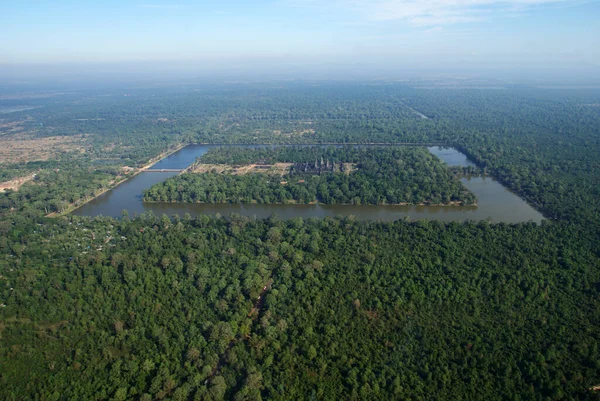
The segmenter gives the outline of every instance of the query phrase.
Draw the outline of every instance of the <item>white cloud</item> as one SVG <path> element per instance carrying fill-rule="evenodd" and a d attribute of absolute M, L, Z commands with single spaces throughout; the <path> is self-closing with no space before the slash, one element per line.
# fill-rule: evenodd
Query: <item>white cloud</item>
<path fill-rule="evenodd" d="M 372 21 L 404 21 L 414 26 L 433 26 L 482 21 L 498 15 L 513 16 L 517 13 L 521 13 L 542 5 L 555 4 L 580 4 L 583 0 L 333 0 L 329 1 L 303 0 L 284 0 L 285 4 L 298 6 L 315 7 L 322 10 L 327 9 L 333 12 L 340 9 L 349 10 L 357 14 L 362 18 Z"/>

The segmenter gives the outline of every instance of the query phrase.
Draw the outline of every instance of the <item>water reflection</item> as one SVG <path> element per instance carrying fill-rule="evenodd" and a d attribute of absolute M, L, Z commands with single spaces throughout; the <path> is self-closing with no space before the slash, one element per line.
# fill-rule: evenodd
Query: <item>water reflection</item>
<path fill-rule="evenodd" d="M 427 147 L 428 151 L 442 160 L 450 166 L 458 166 L 462 167 L 477 166 L 473 162 L 468 159 L 467 156 L 453 148 L 436 146 Z"/>

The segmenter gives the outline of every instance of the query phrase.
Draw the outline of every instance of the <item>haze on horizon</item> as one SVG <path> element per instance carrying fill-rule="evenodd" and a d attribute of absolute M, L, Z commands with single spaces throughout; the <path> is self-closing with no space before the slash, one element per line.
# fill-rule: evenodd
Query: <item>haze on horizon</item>
<path fill-rule="evenodd" d="M 600 2 L 596 0 L 334 0 L 328 1 L 306 0 L 203 1 L 180 0 L 100 1 L 39 0 L 26 3 L 3 1 L 0 5 L 0 79 L 81 74 L 203 74 L 242 75 L 252 73 L 299 76 L 303 73 L 360 74 L 375 77 L 401 71 L 408 73 L 416 71 L 525 71 L 529 74 L 571 72 L 594 79 L 600 78 Z"/>

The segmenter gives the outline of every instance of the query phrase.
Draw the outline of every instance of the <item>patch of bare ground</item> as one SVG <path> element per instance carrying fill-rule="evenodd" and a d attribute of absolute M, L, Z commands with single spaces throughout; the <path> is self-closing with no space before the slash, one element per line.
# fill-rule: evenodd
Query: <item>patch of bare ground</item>
<path fill-rule="evenodd" d="M 278 175 L 282 177 L 288 175 L 293 164 L 293 163 L 258 164 L 235 165 L 221 164 L 203 164 L 199 163 L 193 165 L 186 171 L 199 174 L 206 173 L 231 174 L 236 175 L 243 175 L 255 173 L 260 173 L 272 175 Z M 355 163 L 344 163 L 344 174 L 348 175 L 357 169 Z"/>
<path fill-rule="evenodd" d="M 210 164 L 195 164 L 190 170 L 190 172 L 197 173 L 207 173 L 211 172 L 220 173 L 231 173 L 233 167 L 228 165 Z"/>
<path fill-rule="evenodd" d="M 27 182 L 32 180 L 35 178 L 36 174 L 32 174 L 27 176 L 15 178 L 9 181 L 3 182 L 0 183 L 0 193 L 5 192 L 9 190 L 14 191 L 18 191 L 18 190 L 21 186 Z"/>
<path fill-rule="evenodd" d="M 315 129 L 309 128 L 311 129 L 306 129 L 296 130 L 289 132 L 285 132 L 281 130 L 272 130 L 273 135 L 281 137 L 286 137 L 288 138 L 297 136 L 312 135 L 316 133 Z"/>
<path fill-rule="evenodd" d="M 280 175 L 282 176 L 289 173 L 292 163 L 276 163 L 271 165 L 259 164 L 238 165 L 236 166 L 224 164 L 195 164 L 190 170 L 190 172 L 197 173 L 209 173 L 207 172 L 239 175 L 243 175 L 253 173 L 262 173 L 274 175 Z"/>
<path fill-rule="evenodd" d="M 69 136 L 57 136 L 37 138 L 24 134 L 18 134 L 7 137 L 0 137 L 0 163 L 13 163 L 18 162 L 41 161 L 53 158 L 56 154 L 66 152 L 85 152 L 83 135 Z"/>
<path fill-rule="evenodd" d="M 343 163 L 344 165 L 344 172 L 347 176 L 348 175 L 354 171 L 357 170 L 356 165 L 357 164 L 351 163 Z"/>

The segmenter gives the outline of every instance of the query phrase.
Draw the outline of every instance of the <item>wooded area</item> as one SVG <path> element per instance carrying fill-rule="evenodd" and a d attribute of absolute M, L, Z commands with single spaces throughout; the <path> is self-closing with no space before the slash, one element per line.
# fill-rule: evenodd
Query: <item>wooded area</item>
<path fill-rule="evenodd" d="M 161 202 L 236 203 L 303 203 L 348 204 L 361 205 L 402 204 L 475 205 L 475 196 L 469 192 L 442 162 L 423 148 L 380 147 L 376 148 L 342 147 L 279 147 L 275 148 L 212 148 L 199 159 L 199 163 L 221 163 L 236 165 L 248 163 L 271 164 L 278 162 L 298 163 L 297 167 L 285 176 L 260 174 L 237 175 L 217 173 L 187 173 L 167 179 L 144 192 L 144 201 Z M 321 164 L 327 165 L 334 164 L 352 163 L 356 170 L 345 174 L 341 172 L 321 172 Z"/>
<path fill-rule="evenodd" d="M 600 184 L 600 109 L 585 106 L 600 103 L 598 90 L 546 90 L 527 88 L 500 90 L 425 90 L 398 84 L 267 83 L 129 90 L 126 98 L 121 91 L 102 90 L 26 100 L 33 109 L 2 115 L 0 137 L 11 134 L 15 122 L 34 137 L 85 134 L 84 152 L 65 152 L 48 161 L 1 165 L 2 180 L 35 172 L 38 177 L 0 196 L 0 398 L 10 400 L 137 400 L 440 399 L 541 400 L 600 399 L 590 388 L 600 384 Z M 294 144 L 391 142 L 440 143 L 455 147 L 476 160 L 479 170 L 498 178 L 550 218 L 541 224 L 446 223 L 427 221 L 383 223 L 336 219 L 256 220 L 233 215 L 224 218 L 144 215 L 112 218 L 44 217 L 50 212 L 59 212 L 126 177 L 127 167 L 139 168 L 164 151 L 189 142 Z M 402 158 L 447 177 L 417 148 Z M 240 162 L 245 154 L 215 152 L 206 155 Z M 256 150 L 273 157 L 292 150 Z M 18 106 L 18 101 L 0 99 L 0 106 Z M 430 117 L 425 120 L 409 108 Z"/>

